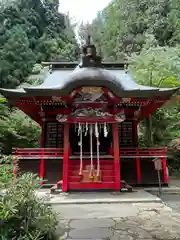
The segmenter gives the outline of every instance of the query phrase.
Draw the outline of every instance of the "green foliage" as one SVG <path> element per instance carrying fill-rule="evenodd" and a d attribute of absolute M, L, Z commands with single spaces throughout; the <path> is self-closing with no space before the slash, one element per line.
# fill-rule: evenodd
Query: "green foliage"
<path fill-rule="evenodd" d="M 132 72 L 134 77 L 139 84 L 150 86 L 167 88 L 170 87 L 178 87 L 180 84 L 179 78 L 180 62 L 180 57 L 179 53 L 178 48 L 172 47 L 158 47 L 153 37 L 147 41 L 139 54 L 133 53 L 130 59 L 131 63 L 130 68 Z M 162 108 L 153 114 L 151 124 L 151 119 L 143 121 L 144 127 L 144 135 L 141 135 L 146 145 L 152 144 L 159 145 L 163 145 L 169 143 L 173 138 L 177 137 L 177 133 L 178 133 L 176 124 L 179 120 L 179 106 L 175 106 L 167 108 Z M 142 142 L 142 138 L 140 141 Z"/>
<path fill-rule="evenodd" d="M 180 61 L 180 56 L 179 51 L 177 48 L 173 47 L 158 47 L 160 46 L 153 47 L 149 47 L 148 44 L 141 50 L 140 54 L 133 53 L 130 59 L 131 65 L 130 67 L 132 71 L 134 77 L 137 81 L 139 84 L 157 87 L 176 87 L 180 85 L 179 81 Z"/>
<path fill-rule="evenodd" d="M 72 27 L 69 23 L 67 27 L 65 22 L 68 22 L 68 17 L 58 12 L 59 5 L 57 0 L 45 0 L 43 1 L 39 0 L 33 1 L 35 0 L 10 0 L 8 1 L 3 1 L 0 10 L 0 87 L 7 88 L 13 88 L 24 82 L 26 78 L 31 71 L 35 63 L 43 61 L 51 60 L 60 56 L 66 57 L 69 59 L 73 60 L 77 58 L 78 46 L 75 40 L 74 32 L 72 31 Z"/>
<path fill-rule="evenodd" d="M 0 156 L 1 157 L 0 162 L 0 189 L 2 189 L 7 188 L 11 183 L 12 185 L 13 175 L 13 163 L 12 156 Z"/>
<path fill-rule="evenodd" d="M 43 69 L 39 62 L 44 61 L 49 61 L 54 59 L 63 58 L 67 60 L 74 60 L 77 58 L 78 46 L 75 40 L 75 35 L 70 24 L 67 16 L 58 12 L 59 4 L 58 0 L 47 0 L 43 1 L 39 0 L 9 0 L 7 1 L 1 1 L 0 10 L 0 87 L 5 88 L 23 87 L 32 84 L 34 85 L 41 84 L 47 72 L 47 68 Z M 12 147 L 39 147 L 39 143 L 41 131 L 39 126 L 35 123 L 27 116 L 22 112 L 17 109 L 8 107 L 3 98 L 0 98 L 0 152 L 4 154 L 8 154 L 12 152 Z"/>
<path fill-rule="evenodd" d="M 98 50 L 101 51 L 106 60 L 118 60 L 130 55 L 134 52 L 140 52 L 146 40 L 146 34 L 152 34 L 155 38 L 159 46 L 169 45 L 174 46 L 180 41 L 180 5 L 179 0 L 175 0 L 171 1 L 167 0 L 155 0 L 151 1 L 147 0 L 113 0 L 108 6 L 99 13 L 94 21 L 90 24 L 82 26 L 81 27 L 79 32 L 80 38 L 83 38 L 85 32 L 88 30 L 92 36 L 95 43 L 97 42 Z"/>
<path fill-rule="evenodd" d="M 22 82 L 24 81 L 24 77 L 27 76 L 36 60 L 36 58 L 29 46 L 29 41 L 27 36 L 20 25 L 16 25 L 16 26 L 12 28 L 13 29 L 7 31 L 8 38 L 2 49 L 0 51 L 0 80 L 1 78 L 0 85 L 2 87 L 13 87 L 18 85 Z"/>
<path fill-rule="evenodd" d="M 17 147 L 38 147 L 40 138 L 41 131 L 40 127 L 27 116 L 22 112 L 16 109 L 9 109 L 7 105 L 3 102 L 4 100 L 5 99 L 1 98 L 0 109 L 0 150 L 2 153 L 9 154 L 12 152 L 12 148 Z"/>
<path fill-rule="evenodd" d="M 17 177 L 16 182 L 6 189 L 4 196 L 0 200 L 0 222 L 1 226 L 0 231 L 0 239 L 17 239 L 38 240 L 42 239 L 47 240 L 53 240 L 57 239 L 55 235 L 56 229 L 58 223 L 56 214 L 52 210 L 51 206 L 45 202 L 48 199 L 38 197 L 36 192 L 39 188 L 40 179 L 34 175 L 30 173 Z"/>

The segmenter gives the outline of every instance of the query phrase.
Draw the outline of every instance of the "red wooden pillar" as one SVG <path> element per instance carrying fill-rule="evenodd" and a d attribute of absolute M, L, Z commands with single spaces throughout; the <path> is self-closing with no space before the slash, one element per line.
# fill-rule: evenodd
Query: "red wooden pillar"
<path fill-rule="evenodd" d="M 116 191 L 120 191 L 121 185 L 120 180 L 121 182 L 120 173 L 120 159 L 119 138 L 118 127 L 118 123 L 114 123 L 112 124 L 113 130 L 113 142 L 114 158 L 115 174 L 116 187 Z"/>
<path fill-rule="evenodd" d="M 141 182 L 141 173 L 140 160 L 138 156 L 139 155 L 139 151 L 138 144 L 139 146 L 138 135 L 138 126 L 137 121 L 134 121 L 134 129 L 136 130 L 134 130 L 136 145 L 136 163 L 137 179 L 137 183 L 140 184 Z"/>
<path fill-rule="evenodd" d="M 63 192 L 67 192 L 68 190 L 68 169 L 69 153 L 69 126 L 70 128 L 69 123 L 65 123 L 64 126 L 64 149 L 63 166 L 63 175 L 62 190 Z"/>
<path fill-rule="evenodd" d="M 168 183 L 168 179 L 167 168 L 166 156 L 166 152 L 164 152 L 164 156 L 162 158 L 163 174 L 164 174 L 164 183 L 168 184 L 166 183 Z"/>
<path fill-rule="evenodd" d="M 44 159 L 44 123 L 43 121 L 41 126 L 42 130 L 41 135 L 41 140 L 40 144 L 41 148 L 41 154 L 40 169 L 40 177 L 41 181 L 40 184 L 43 184 L 44 172 L 44 166 L 45 168 Z"/>

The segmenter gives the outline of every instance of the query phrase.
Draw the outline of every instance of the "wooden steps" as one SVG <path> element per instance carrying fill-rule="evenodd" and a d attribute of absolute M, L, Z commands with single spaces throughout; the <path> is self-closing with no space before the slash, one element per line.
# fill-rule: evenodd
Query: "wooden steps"
<path fill-rule="evenodd" d="M 87 159 L 83 160 L 83 173 L 82 171 L 83 176 L 79 176 L 80 166 L 80 161 L 79 159 L 75 160 L 70 160 L 69 162 L 68 175 L 68 189 L 71 190 L 93 190 L 110 189 L 115 189 L 115 174 L 114 163 L 113 159 L 100 159 L 100 170 L 101 174 L 100 181 L 98 182 L 96 181 L 97 167 L 97 161 L 95 158 L 93 161 L 94 172 L 95 178 L 90 180 L 89 175 L 89 170 L 91 162 L 90 159 Z M 84 180 L 85 175 L 86 176 L 86 180 Z"/>
<path fill-rule="evenodd" d="M 89 172 L 91 162 L 90 159 L 83 160 L 83 168 L 82 175 L 79 175 L 80 167 L 80 160 L 77 159 L 73 160 L 69 160 L 68 173 L 68 191 L 91 191 L 95 190 L 98 191 L 102 190 L 115 191 L 116 187 L 114 162 L 113 159 L 104 159 L 100 160 L 100 176 L 98 180 L 98 182 L 96 177 L 97 171 L 97 160 L 93 160 L 94 172 L 94 178 L 91 179 L 89 175 L 90 170 Z M 60 181 L 52 187 L 51 192 L 52 193 L 59 193 L 60 190 L 61 192 L 62 186 L 62 181 Z M 132 191 L 132 187 L 128 185 L 125 181 L 121 181 L 121 189 L 124 191 Z"/>

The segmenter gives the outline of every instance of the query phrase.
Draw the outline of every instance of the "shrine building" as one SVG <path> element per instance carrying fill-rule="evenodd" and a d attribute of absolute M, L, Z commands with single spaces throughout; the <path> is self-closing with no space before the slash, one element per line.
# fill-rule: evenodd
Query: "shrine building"
<path fill-rule="evenodd" d="M 26 87 L 19 89 L 0 89 L 0 92 L 13 104 L 39 124 L 42 130 L 41 140 L 39 148 L 16 148 L 14 154 L 19 161 L 19 167 L 21 171 L 28 171 L 39 174 L 42 184 L 52 186 L 52 190 L 59 188 L 64 192 L 76 190 L 76 191 L 91 190 L 108 190 L 119 191 L 124 187 L 126 183 L 132 186 L 140 186 L 155 185 L 159 183 L 153 161 L 156 158 L 161 159 L 162 166 L 161 175 L 162 184 L 168 185 L 168 178 L 166 156 L 166 149 L 163 147 L 140 148 L 138 141 L 138 124 L 143 120 L 150 116 L 177 92 L 178 88 L 158 88 L 140 85 L 135 82 L 129 72 L 125 63 L 112 63 L 102 62 L 101 57 L 97 56 L 95 46 L 88 43 L 83 49 L 80 63 L 64 62 L 47 62 L 43 65 L 49 66 L 49 72 L 43 83 L 37 86 Z"/>

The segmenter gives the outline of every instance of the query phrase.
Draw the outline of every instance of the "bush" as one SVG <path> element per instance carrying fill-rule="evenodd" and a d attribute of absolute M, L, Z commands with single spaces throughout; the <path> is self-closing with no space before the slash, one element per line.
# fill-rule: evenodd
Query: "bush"
<path fill-rule="evenodd" d="M 13 178 L 13 163 L 12 156 L 0 156 L 0 189 L 2 189 L 6 188 L 10 185 L 12 184 Z"/>
<path fill-rule="evenodd" d="M 16 178 L 16 182 L 6 189 L 4 196 L 0 200 L 0 240 L 11 240 L 9 239 L 18 240 L 52 240 L 57 239 L 55 235 L 56 229 L 58 223 L 56 214 L 52 210 L 51 206 L 45 202 L 46 198 L 39 198 L 36 193 L 40 186 L 40 180 L 35 174 L 28 173 L 23 175 Z"/>
<path fill-rule="evenodd" d="M 180 175 L 180 167 L 179 163 L 180 159 L 180 138 L 176 138 L 178 139 L 174 139 L 169 143 L 168 148 L 168 159 L 169 169 L 170 175 L 177 176 L 179 177 Z"/>

